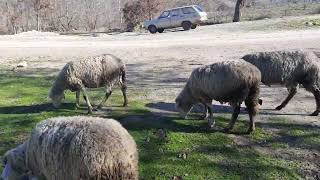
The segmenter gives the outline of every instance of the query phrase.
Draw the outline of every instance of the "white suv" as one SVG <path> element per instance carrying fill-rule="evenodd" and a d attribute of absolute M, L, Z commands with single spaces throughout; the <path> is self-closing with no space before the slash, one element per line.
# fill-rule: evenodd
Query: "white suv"
<path fill-rule="evenodd" d="M 183 27 L 184 30 L 194 29 L 201 23 L 207 20 L 207 13 L 203 11 L 200 7 L 196 5 L 194 5 L 190 6 L 180 7 L 164 11 L 158 18 L 147 21 L 144 22 L 144 27 L 150 31 L 153 34 L 157 32 L 162 33 L 165 29 L 170 28 Z"/>

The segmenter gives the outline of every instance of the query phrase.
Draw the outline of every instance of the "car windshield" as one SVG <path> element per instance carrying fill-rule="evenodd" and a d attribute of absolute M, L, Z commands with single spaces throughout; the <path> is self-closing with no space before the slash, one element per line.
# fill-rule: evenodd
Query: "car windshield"
<path fill-rule="evenodd" d="M 203 12 L 203 9 L 199 6 L 195 6 L 195 7 L 199 12 Z"/>
<path fill-rule="evenodd" d="M 170 12 L 168 11 L 164 11 L 160 16 L 159 18 L 164 18 L 169 16 Z"/>

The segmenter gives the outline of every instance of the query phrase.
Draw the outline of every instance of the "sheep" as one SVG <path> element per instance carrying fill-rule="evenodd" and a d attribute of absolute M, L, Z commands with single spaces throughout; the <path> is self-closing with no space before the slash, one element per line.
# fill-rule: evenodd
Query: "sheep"
<path fill-rule="evenodd" d="M 185 86 L 176 99 L 176 107 L 182 116 L 185 117 L 191 109 L 193 105 L 200 103 L 204 105 L 206 110 L 203 118 L 208 120 L 209 128 L 213 128 L 215 124 L 212 111 L 210 107 L 213 99 L 222 103 L 227 102 L 233 107 L 233 113 L 228 128 L 225 129 L 226 132 L 231 131 L 240 112 L 240 106 L 244 100 L 249 113 L 250 121 L 248 132 L 249 133 L 255 130 L 254 119 L 259 110 L 258 99 L 260 89 L 259 84 L 261 80 L 261 75 L 259 70 L 254 66 L 244 61 L 235 62 L 233 61 L 226 61 L 200 67 L 194 70 L 193 71 Z"/>
<path fill-rule="evenodd" d="M 116 83 L 120 85 L 122 93 L 124 98 L 124 102 L 123 106 L 127 106 L 128 102 L 126 92 L 127 87 L 126 78 L 126 74 L 125 65 L 122 60 L 112 55 L 108 54 L 104 54 L 102 55 L 89 57 L 76 62 L 70 62 L 65 65 L 58 75 L 50 91 L 49 96 L 52 101 L 54 107 L 58 108 L 64 98 L 64 90 L 71 90 L 72 92 L 76 92 L 76 107 L 79 107 L 80 95 L 81 91 L 88 107 L 88 113 L 91 114 L 93 109 L 90 103 L 86 90 L 86 88 L 94 88 L 105 87 L 106 92 L 104 98 L 95 110 L 102 108 L 102 107 L 112 93 L 112 88 Z"/>
<path fill-rule="evenodd" d="M 64 180 L 95 179 L 111 179 L 115 180 L 130 179 L 134 180 L 138 179 L 138 154 L 136 144 L 134 140 L 127 131 L 116 120 L 91 117 L 77 116 L 75 117 L 59 117 L 46 120 L 38 124 L 32 132 L 30 139 L 23 144 L 14 149 L 7 152 L 4 157 L 5 168 L 2 174 L 2 179 L 21 179 L 21 177 L 32 177 L 38 179 L 46 179 L 51 180 L 55 179 Z"/>
<path fill-rule="evenodd" d="M 297 92 L 297 87 L 300 83 L 308 91 L 314 94 L 316 102 L 316 110 L 310 116 L 318 116 L 320 111 L 320 69 L 318 63 L 319 59 L 314 53 L 310 52 L 306 52 L 299 50 L 297 51 L 282 51 L 264 52 L 260 52 L 252 54 L 245 55 L 242 59 L 254 65 L 261 71 L 262 77 L 262 83 L 268 86 L 279 84 L 284 85 L 288 89 L 289 93 L 285 100 L 281 104 L 274 109 L 279 110 L 284 108 L 294 96 Z"/>

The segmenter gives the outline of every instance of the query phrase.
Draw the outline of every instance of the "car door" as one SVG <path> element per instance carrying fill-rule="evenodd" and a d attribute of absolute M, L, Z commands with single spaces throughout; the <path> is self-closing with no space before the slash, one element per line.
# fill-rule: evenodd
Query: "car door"
<path fill-rule="evenodd" d="M 159 17 L 156 24 L 157 28 L 167 28 L 171 26 L 170 17 L 171 12 L 169 11 L 164 11 Z"/>
<path fill-rule="evenodd" d="M 182 9 L 183 19 L 182 17 L 183 21 L 189 21 L 193 23 L 195 21 L 196 21 L 197 14 L 195 10 L 191 7 L 186 7 Z"/>
<path fill-rule="evenodd" d="M 171 11 L 170 15 L 171 27 L 177 27 L 181 26 L 182 23 L 181 18 L 181 9 L 175 9 Z"/>

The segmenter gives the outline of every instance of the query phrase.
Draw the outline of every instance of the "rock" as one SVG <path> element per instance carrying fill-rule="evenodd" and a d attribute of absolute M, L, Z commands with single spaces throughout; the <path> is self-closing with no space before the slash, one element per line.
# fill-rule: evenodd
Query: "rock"
<path fill-rule="evenodd" d="M 28 66 L 26 61 L 21 61 L 23 62 L 18 63 L 16 67 L 21 68 L 27 67 Z"/>
<path fill-rule="evenodd" d="M 161 140 L 166 140 L 167 136 L 166 131 L 162 129 L 158 129 L 156 133 L 157 137 Z"/>
<path fill-rule="evenodd" d="M 171 179 L 174 180 L 182 180 L 184 179 L 180 176 L 175 176 Z"/>
<path fill-rule="evenodd" d="M 188 157 L 187 153 L 180 153 L 178 156 L 178 158 L 185 159 L 183 160 L 187 159 L 187 155 Z"/>
<path fill-rule="evenodd" d="M 306 22 L 306 25 L 309 26 L 313 26 L 314 24 L 315 23 L 308 21 L 310 22 Z"/>

